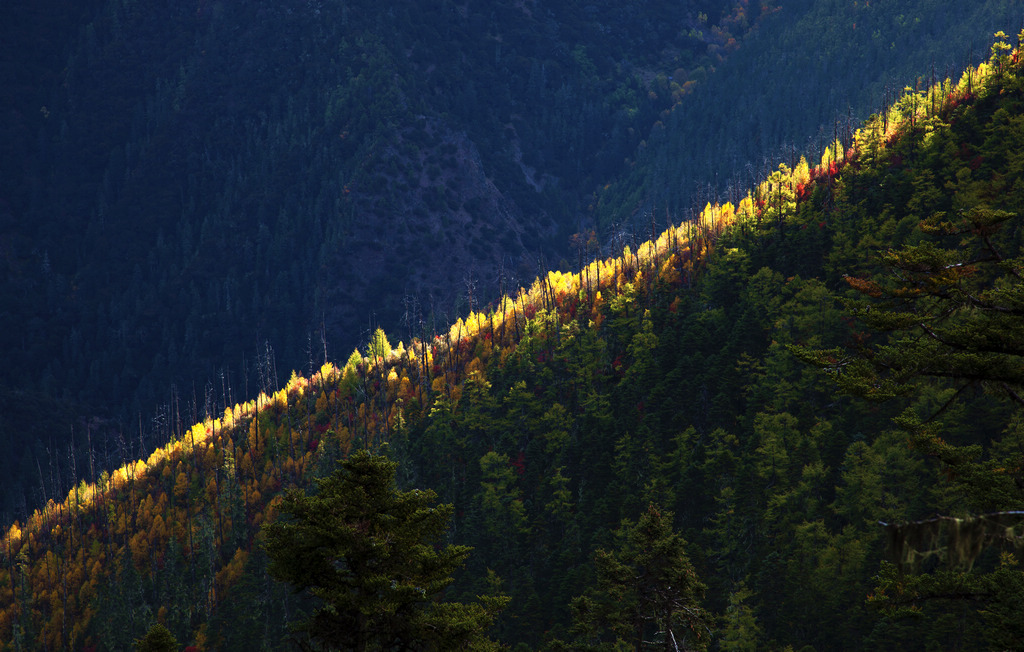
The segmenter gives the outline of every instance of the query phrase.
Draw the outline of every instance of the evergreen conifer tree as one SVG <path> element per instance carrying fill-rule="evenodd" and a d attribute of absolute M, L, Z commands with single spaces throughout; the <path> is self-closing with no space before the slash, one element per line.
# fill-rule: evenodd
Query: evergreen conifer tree
<path fill-rule="evenodd" d="M 167 628 L 160 623 L 156 623 L 151 627 L 146 636 L 135 641 L 135 650 L 138 652 L 176 652 L 178 648 L 178 642 Z"/>
<path fill-rule="evenodd" d="M 295 489 L 286 496 L 280 508 L 285 516 L 264 527 L 271 575 L 315 596 L 317 605 L 310 618 L 294 628 L 303 636 L 299 643 L 308 649 L 375 650 L 410 650 L 496 649 L 485 633 L 507 599 L 502 596 L 481 597 L 478 603 L 468 604 L 441 601 L 437 599 L 471 551 L 467 546 L 440 544 L 453 510 L 452 505 L 434 505 L 436 494 L 432 491 L 398 491 L 394 482 L 397 463 L 361 450 L 348 459 L 331 476 L 318 480 L 315 494 Z"/>
<path fill-rule="evenodd" d="M 661 650 L 704 649 L 708 641 L 710 616 L 700 605 L 705 586 L 696 573 L 685 551 L 686 541 L 672 528 L 673 514 L 651 504 L 636 522 L 624 520 L 617 533 L 620 544 L 615 551 L 598 550 L 595 556 L 598 584 L 586 594 L 575 599 L 572 604 L 576 642 L 567 648 L 573 650 Z"/>

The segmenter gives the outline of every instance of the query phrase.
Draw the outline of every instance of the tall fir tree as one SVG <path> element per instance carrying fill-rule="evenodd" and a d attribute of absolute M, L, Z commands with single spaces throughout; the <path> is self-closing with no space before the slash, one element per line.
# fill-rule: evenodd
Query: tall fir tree
<path fill-rule="evenodd" d="M 341 464 L 340 468 L 327 478 L 317 480 L 317 492 L 308 495 L 303 489 L 290 492 L 281 503 L 282 517 L 264 527 L 271 575 L 313 595 L 317 604 L 310 618 L 296 626 L 300 645 L 308 649 L 441 651 L 455 649 L 498 649 L 485 634 L 506 599 L 502 596 L 481 597 L 477 603 L 463 604 L 438 599 L 471 552 L 467 546 L 440 545 L 452 513 L 452 505 L 434 505 L 436 494 L 432 491 L 398 491 L 394 482 L 397 463 L 361 450 Z"/>

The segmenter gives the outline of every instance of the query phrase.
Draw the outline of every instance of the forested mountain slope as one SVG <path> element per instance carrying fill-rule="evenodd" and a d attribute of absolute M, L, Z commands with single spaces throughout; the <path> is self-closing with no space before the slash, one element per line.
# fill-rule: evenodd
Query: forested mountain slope
<path fill-rule="evenodd" d="M 70 453 L 81 467 L 92 457 L 115 461 L 118 437 L 153 447 L 214 403 L 279 385 L 275 369 L 312 368 L 313 352 L 347 350 L 381 325 L 408 338 L 489 302 L 547 268 L 569 269 L 579 257 L 570 235 L 596 227 L 603 253 L 610 256 L 639 232 L 685 218 L 735 179 L 737 193 L 761 178 L 786 143 L 808 152 L 833 139 L 836 116 L 845 124 L 888 99 L 884 89 L 961 68 L 988 33 L 1019 21 L 1013 0 L 962 3 L 824 0 L 643 2 L 422 2 L 399 8 L 361 0 L 308 2 L 43 1 L 8 5 L 0 24 L 0 103 L 6 115 L 0 126 L 0 352 L 0 403 L 50 414 L 45 425 L 18 408 L 0 411 L 1 511 L 20 516 L 69 487 Z"/>
<path fill-rule="evenodd" d="M 0 637 L 9 649 L 124 649 L 156 620 L 198 649 L 282 648 L 286 622 L 309 604 L 269 578 L 259 527 L 273 517 L 283 489 L 326 476 L 352 450 L 376 450 L 399 462 L 399 486 L 429 488 L 454 506 L 450 540 L 475 547 L 449 598 L 487 593 L 496 582 L 512 598 L 494 634 L 520 649 L 590 649 L 617 636 L 591 620 L 570 618 L 571 599 L 595 591 L 594 550 L 611 550 L 652 505 L 671 512 L 705 590 L 701 605 L 719 616 L 710 643 L 716 649 L 933 649 L 1012 649 L 1022 646 L 1019 614 L 1024 578 L 1011 544 L 1022 537 L 1012 512 L 1021 506 L 1019 336 L 1024 80 L 1018 55 L 1001 39 L 982 68 L 905 97 L 825 152 L 819 165 L 782 166 L 735 205 L 707 206 L 696 222 L 674 227 L 616 258 L 593 261 L 576 274 L 549 272 L 513 298 L 454 322 L 446 335 L 394 345 L 381 330 L 341 368 L 326 364 L 308 380 L 296 375 L 285 388 L 176 432 L 167 447 L 87 483 L 5 532 L 0 547 Z M 901 565 L 885 564 L 887 531 L 894 559 Z"/>
<path fill-rule="evenodd" d="M 0 509 L 17 513 L 59 489 L 40 485 L 33 467 L 67 451 L 67 433 L 75 430 L 77 450 L 112 448 L 118 432 L 145 436 L 148 447 L 166 438 L 165 422 L 181 403 L 194 418 L 215 386 L 246 393 L 274 368 L 266 363 L 268 342 L 282 368 L 306 367 L 312 350 L 349 349 L 379 325 L 416 331 L 497 298 L 500 288 L 521 284 L 567 255 L 570 234 L 581 230 L 592 191 L 611 180 L 670 98 L 649 92 L 652 77 L 710 62 L 709 49 L 743 37 L 762 12 L 744 2 L 621 3 L 423 2 L 392 7 L 372 2 L 91 2 L 69 7 L 57 0 L 11 7 L 3 23 L 3 188 L 0 198 L 0 346 L 6 359 L 0 382 L 3 399 L 59 404 L 55 414 L 79 414 L 46 431 L 7 412 L 0 423 L 4 477 L 17 477 Z"/>
<path fill-rule="evenodd" d="M 1013 33 L 1024 21 L 1019 3 L 1003 0 L 953 4 L 939 0 L 841 0 L 780 2 L 778 10 L 765 17 L 740 49 L 713 67 L 713 72 L 654 126 L 627 174 L 599 194 L 598 220 L 603 224 L 622 222 L 624 213 L 638 212 L 640 219 L 657 206 L 681 217 L 718 197 L 732 201 L 781 162 L 792 166 L 800 155 L 816 156 L 841 133 L 845 136 L 868 116 L 889 105 L 909 87 L 919 90 L 987 57 L 988 35 L 1000 29 Z"/>

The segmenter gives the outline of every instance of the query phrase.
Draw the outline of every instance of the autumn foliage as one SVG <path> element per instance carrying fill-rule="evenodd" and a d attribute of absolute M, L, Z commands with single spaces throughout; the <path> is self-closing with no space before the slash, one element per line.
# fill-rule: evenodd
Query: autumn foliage
<path fill-rule="evenodd" d="M 196 423 L 147 457 L 102 473 L 96 483 L 80 482 L 60 502 L 52 500 L 25 520 L 8 526 L 0 539 L 0 640 L 41 649 L 75 649 L 106 644 L 94 619 L 99 603 L 112 610 L 114 598 L 103 591 L 115 578 L 126 585 L 175 573 L 181 583 L 178 598 L 168 589 L 164 606 L 141 619 L 172 620 L 186 625 L 196 649 L 216 649 L 217 641 L 208 640 L 207 626 L 259 555 L 258 532 L 273 516 L 286 488 L 308 486 L 356 448 L 398 450 L 412 425 L 456 411 L 463 396 L 486 386 L 488 371 L 514 359 L 518 348 L 528 340 L 533 361 L 542 364 L 558 354 L 557 343 L 562 334 L 588 329 L 617 329 L 625 314 L 641 323 L 647 300 L 666 291 L 665 311 L 676 315 L 679 299 L 721 254 L 721 237 L 731 230 L 756 234 L 784 232 L 807 202 L 827 202 L 848 166 L 864 166 L 904 133 L 946 120 L 952 111 L 973 101 L 989 78 L 1003 74 L 1011 59 L 995 58 L 967 72 L 957 84 L 947 80 L 923 91 L 911 91 L 847 140 L 833 143 L 814 166 L 802 159 L 792 168 L 782 165 L 735 204 L 707 205 L 694 220 L 674 225 L 646 242 L 625 247 L 615 257 L 597 257 L 574 273 L 551 271 L 485 309 L 459 318 L 444 332 L 391 345 L 381 330 L 364 351 L 356 351 L 341 368 L 327 362 L 309 379 L 295 374 L 283 389 L 225 409 L 222 415 Z M 522 454 L 511 458 L 494 455 L 483 469 L 490 487 L 508 491 L 515 478 L 529 473 L 529 459 Z M 644 362 L 639 345 L 627 344 L 609 367 L 589 371 L 595 378 L 611 373 L 628 382 Z M 505 497 L 507 524 L 517 528 L 517 497 Z M 552 442 L 559 441 L 558 414 L 544 414 Z M 848 283 L 869 296 L 875 291 L 871 281 L 850 277 Z M 649 405 L 639 396 L 631 405 L 643 420 Z M 823 221 L 800 226 L 811 231 L 829 226 Z"/>

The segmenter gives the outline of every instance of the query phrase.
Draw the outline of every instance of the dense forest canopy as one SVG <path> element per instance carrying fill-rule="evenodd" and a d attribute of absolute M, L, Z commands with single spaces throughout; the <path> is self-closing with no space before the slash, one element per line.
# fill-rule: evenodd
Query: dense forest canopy
<path fill-rule="evenodd" d="M 71 486 L 73 470 L 138 457 L 222 406 L 279 386 L 295 368 L 309 376 L 324 357 L 334 358 L 365 341 L 378 325 L 406 340 L 440 331 L 456 317 L 478 309 L 549 269 L 570 270 L 599 252 L 607 257 L 696 212 L 714 198 L 733 201 L 783 161 L 793 168 L 801 151 L 816 159 L 826 145 L 902 91 L 982 59 L 989 34 L 1021 20 L 1013 0 L 964 3 L 824 0 L 641 2 L 423 2 L 396 8 L 366 1 L 169 3 L 149 0 L 40 1 L 6 6 L 0 26 L 0 104 L 3 108 L 0 167 L 0 348 L 6 361 L 0 374 L 0 513 L 21 517 Z"/>
<path fill-rule="evenodd" d="M 0 544 L 0 639 L 7 649 L 126 649 L 149 633 L 201 649 L 282 648 L 301 638 L 287 623 L 339 609 L 343 597 L 282 584 L 280 533 L 315 515 L 329 533 L 375 533 L 374 513 L 306 508 L 351 494 L 354 475 L 370 468 L 381 505 L 419 504 L 435 536 L 439 517 L 451 519 L 439 549 L 455 555 L 429 580 L 440 604 L 487 606 L 475 623 L 498 615 L 482 646 L 495 639 L 517 650 L 663 649 L 672 644 L 719 649 L 1019 649 L 1024 643 L 1020 605 L 1024 603 L 1021 428 L 1019 314 L 1021 309 L 1024 109 L 1024 70 L 1016 40 L 998 32 L 981 65 L 913 90 L 830 143 L 818 157 L 780 165 L 732 202 L 716 204 L 608 257 L 581 244 L 578 272 L 549 271 L 435 332 L 410 337 L 376 328 L 342 365 L 326 362 L 245 403 L 213 403 L 208 417 L 172 432 L 166 445 L 112 469 L 89 463 L 74 470 L 82 482 L 4 530 Z M 339 574 L 355 582 L 411 594 L 375 575 Z M 356 569 L 354 553 L 339 552 L 332 569 Z M 286 567 L 304 569 L 306 556 L 285 557 Z"/>
<path fill-rule="evenodd" d="M 117 435 L 150 447 L 166 439 L 180 413 L 190 422 L 208 412 L 214 392 L 220 402 L 278 385 L 292 368 L 304 368 L 327 347 L 344 351 L 364 340 L 377 324 L 418 333 L 487 302 L 569 256 L 569 237 L 591 221 L 582 208 L 595 189 L 612 178 L 667 102 L 648 93 L 650 75 L 705 62 L 714 40 L 743 37 L 761 13 L 743 3 L 593 3 L 581 11 L 572 4 L 422 2 L 395 8 L 369 2 L 164 3 L 113 0 L 74 5 L 55 1 L 9 8 L 4 24 L 4 179 L 0 227 L 4 255 L 0 336 L 6 361 L 0 382 L 4 402 L 33 404 L 54 415 L 55 427 L 39 427 L 13 409 L 0 424 L 7 475 L 18 478 L 1 509 L 21 513 L 68 484 L 67 474 L 41 488 L 33 466 L 68 448 L 67 433 L 75 430 L 78 450 L 116 448 Z M 715 37 L 692 30 L 716 25 Z"/>

